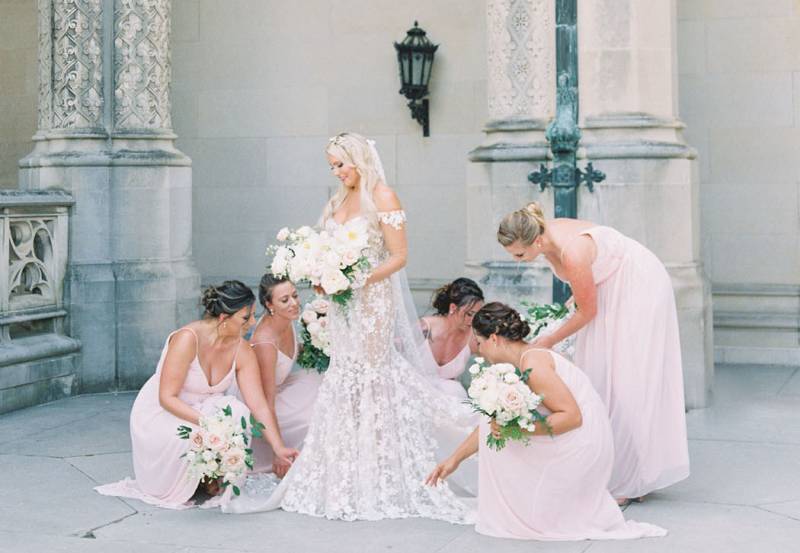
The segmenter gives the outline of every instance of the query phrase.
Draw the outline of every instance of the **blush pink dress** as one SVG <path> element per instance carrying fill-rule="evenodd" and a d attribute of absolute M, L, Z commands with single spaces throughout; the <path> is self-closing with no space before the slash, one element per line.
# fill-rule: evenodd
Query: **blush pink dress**
<path fill-rule="evenodd" d="M 194 506 L 189 501 L 198 487 L 199 479 L 188 478 L 187 463 L 181 456 L 188 450 L 189 441 L 177 437 L 177 428 L 182 425 L 195 426 L 165 410 L 159 403 L 159 389 L 161 372 L 172 336 L 179 331 L 188 331 L 197 336 L 192 328 L 184 328 L 169 334 L 155 372 L 140 390 L 133 405 L 130 418 L 130 429 L 135 480 L 128 478 L 118 482 L 96 487 L 95 490 L 104 495 L 134 498 L 156 506 L 174 509 L 184 509 Z M 214 385 L 210 385 L 196 355 L 190 365 L 179 398 L 204 415 L 210 415 L 230 404 L 234 419 L 244 416 L 249 418 L 249 410 L 240 400 L 225 393 L 235 379 L 237 350 L 230 370 L 221 381 Z M 227 491 L 212 502 L 216 505 L 227 500 L 231 491 Z"/>
<path fill-rule="evenodd" d="M 323 375 L 311 370 L 292 370 L 298 355 L 297 336 L 293 325 L 294 339 L 294 351 L 291 357 L 282 352 L 274 341 L 264 341 L 251 344 L 252 347 L 273 347 L 277 352 L 275 371 L 276 396 L 275 401 L 275 413 L 282 438 L 287 447 L 301 449 L 306 435 Z M 254 472 L 271 472 L 274 455 L 271 446 L 263 440 L 255 440 L 253 444 Z M 229 393 L 241 399 L 241 393 L 235 380 Z"/>
<path fill-rule="evenodd" d="M 609 227 L 597 226 L 579 233 L 591 237 L 598 249 L 592 270 L 597 292 L 597 312 L 593 320 L 576 333 L 574 363 L 585 371 L 607 408 L 614 436 L 615 462 L 609 486 L 612 496 L 619 498 L 637 498 L 685 479 L 689 474 L 689 460 L 685 418 L 683 379 L 677 312 L 671 280 L 661 261 L 644 246 Z"/>
<path fill-rule="evenodd" d="M 611 430 L 605 407 L 585 374 L 568 360 L 555 352 L 547 352 L 552 355 L 556 372 L 573 395 L 581 411 L 583 424 L 577 429 L 555 436 L 533 436 L 528 445 L 512 440 L 499 452 L 485 445 L 489 429 L 488 418 L 479 426 L 479 476 L 477 532 L 493 537 L 550 541 L 595 539 L 627 539 L 665 535 L 667 530 L 650 524 L 626 520 L 607 488 L 613 465 L 613 444 Z M 540 412 L 546 415 L 550 412 L 541 405 Z"/>
<path fill-rule="evenodd" d="M 442 365 L 437 362 L 428 343 L 426 341 L 426 347 L 422 348 L 423 360 L 428 366 L 429 371 L 436 374 L 435 384 L 441 391 L 448 395 L 461 399 L 466 400 L 468 396 L 464 387 L 458 379 L 466 369 L 471 353 L 468 342 L 453 359 Z M 420 319 L 425 326 L 429 329 L 430 327 L 424 319 Z"/>

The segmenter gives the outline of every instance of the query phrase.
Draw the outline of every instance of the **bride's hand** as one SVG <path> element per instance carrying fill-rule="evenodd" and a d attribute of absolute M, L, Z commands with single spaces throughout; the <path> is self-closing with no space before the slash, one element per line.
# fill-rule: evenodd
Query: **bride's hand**
<path fill-rule="evenodd" d="M 426 479 L 426 485 L 431 486 L 435 486 L 455 471 L 458 467 L 460 463 L 449 457 L 435 468 Z"/>

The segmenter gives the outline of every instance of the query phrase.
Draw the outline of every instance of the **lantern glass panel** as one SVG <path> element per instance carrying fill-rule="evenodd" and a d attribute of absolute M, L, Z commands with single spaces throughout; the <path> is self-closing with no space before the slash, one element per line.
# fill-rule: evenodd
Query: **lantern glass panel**
<path fill-rule="evenodd" d="M 413 58 L 411 78 L 411 83 L 415 86 L 419 86 L 424 84 L 423 79 L 423 54 L 417 52 L 412 53 Z"/>
<path fill-rule="evenodd" d="M 429 84 L 432 70 L 433 56 L 432 54 L 425 54 L 425 61 L 423 75 L 423 79 L 422 84 L 426 86 Z"/>

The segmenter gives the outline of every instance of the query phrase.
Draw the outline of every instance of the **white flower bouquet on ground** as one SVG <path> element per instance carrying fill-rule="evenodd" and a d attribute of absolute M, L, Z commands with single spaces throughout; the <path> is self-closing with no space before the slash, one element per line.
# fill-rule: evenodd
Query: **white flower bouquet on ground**
<path fill-rule="evenodd" d="M 326 372 L 330 362 L 330 342 L 327 330 L 327 313 L 330 305 L 328 301 L 322 298 L 317 298 L 306 305 L 301 316 L 301 330 L 302 350 L 298 357 L 298 364 L 304 368 L 313 369 L 320 373 Z"/>
<path fill-rule="evenodd" d="M 527 445 L 529 438 L 529 432 L 535 431 L 537 423 L 543 424 L 546 429 L 550 430 L 546 417 L 536 410 L 543 398 L 534 393 L 526 383 L 531 369 L 522 372 L 510 363 L 486 364 L 483 358 L 478 357 L 469 369 L 472 379 L 468 390 L 469 402 L 475 411 L 495 419 L 501 429 L 501 436 L 496 439 L 491 432 L 487 437 L 487 446 L 498 451 L 505 447 L 507 440 L 521 441 Z"/>
<path fill-rule="evenodd" d="M 559 303 L 547 304 L 538 304 L 524 300 L 521 302 L 522 308 L 522 318 L 531 326 L 531 332 L 525 339 L 529 341 L 540 336 L 545 336 L 554 332 L 565 323 L 574 310 L 567 306 Z M 574 354 L 575 335 L 572 335 L 553 346 L 553 350 L 571 359 Z"/>
<path fill-rule="evenodd" d="M 178 426 L 178 437 L 190 441 L 189 450 L 181 456 L 186 458 L 189 464 L 187 476 L 192 479 L 207 480 L 222 479 L 221 488 L 231 486 L 234 494 L 239 495 L 240 491 L 238 485 L 247 470 L 253 468 L 252 450 L 249 446 L 248 433 L 254 438 L 261 438 L 264 426 L 251 415 L 249 419 L 250 430 L 248 431 L 248 423 L 243 415 L 239 421 L 234 420 L 231 407 L 229 405 L 218 410 L 214 415 L 201 417 L 197 430 L 185 425 Z"/>
<path fill-rule="evenodd" d="M 332 233 L 326 230 L 317 231 L 306 225 L 293 231 L 285 227 L 278 232 L 277 239 L 282 245 L 268 247 L 267 254 L 272 255 L 271 272 L 277 276 L 284 276 L 297 283 L 303 281 L 322 288 L 325 294 L 329 295 L 332 301 L 344 307 L 352 296 L 354 290 L 363 286 L 368 277 L 371 266 L 365 255 L 369 240 L 368 223 L 362 218 L 357 218 L 337 227 Z"/>

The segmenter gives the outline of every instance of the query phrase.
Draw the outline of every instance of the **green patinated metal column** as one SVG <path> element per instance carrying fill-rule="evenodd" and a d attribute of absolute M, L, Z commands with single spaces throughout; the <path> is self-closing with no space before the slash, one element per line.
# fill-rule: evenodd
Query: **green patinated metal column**
<path fill-rule="evenodd" d="M 577 4 L 577 0 L 556 0 L 556 54 L 557 90 L 556 115 L 553 121 L 548 125 L 546 136 L 553 156 L 552 171 L 542 164 L 538 171 L 531 172 L 527 179 L 538 186 L 542 192 L 549 184 L 554 190 L 554 209 L 555 217 L 564 218 L 577 218 L 577 188 L 584 182 L 592 192 L 594 183 L 602 181 L 606 176 L 593 168 L 590 162 L 584 171 L 577 168 L 576 155 L 581 134 L 578 124 L 578 111 L 579 107 L 578 82 Z M 571 296 L 568 284 L 553 277 L 553 301 L 563 303 Z"/>

